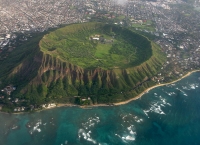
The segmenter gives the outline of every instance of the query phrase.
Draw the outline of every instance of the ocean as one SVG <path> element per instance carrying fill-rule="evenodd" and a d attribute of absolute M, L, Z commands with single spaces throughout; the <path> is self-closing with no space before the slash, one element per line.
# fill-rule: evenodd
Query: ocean
<path fill-rule="evenodd" d="M 83 109 L 78 107 L 63 107 L 46 110 L 40 112 L 19 114 L 10 114 L 0 113 L 0 145 L 95 145 L 93 144 L 102 145 L 200 145 L 200 72 L 196 72 L 185 78 L 173 84 L 156 88 L 146 93 L 139 99 L 123 105 L 119 106 L 96 107 Z"/>

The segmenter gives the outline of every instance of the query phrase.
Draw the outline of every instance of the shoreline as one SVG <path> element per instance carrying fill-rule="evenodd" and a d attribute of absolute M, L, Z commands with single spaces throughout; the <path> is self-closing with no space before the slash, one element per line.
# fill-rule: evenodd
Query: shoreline
<path fill-rule="evenodd" d="M 9 113 L 0 111 L 0 113 L 11 114 L 18 114 L 31 113 L 43 111 L 52 109 L 62 107 L 79 107 L 83 109 L 88 109 L 88 108 L 92 109 L 94 107 L 108 107 L 124 105 L 133 101 L 141 98 L 144 94 L 153 89 L 158 87 L 167 85 L 175 83 L 187 77 L 193 73 L 198 72 L 200 72 L 200 70 L 195 70 L 191 71 L 186 74 L 178 79 L 168 83 L 158 84 L 153 86 L 149 88 L 148 88 L 135 97 L 131 99 L 117 103 L 112 103 L 113 105 L 104 104 L 100 104 L 85 106 L 81 106 L 73 104 L 66 104 L 56 103 L 56 106 L 55 106 L 48 108 L 44 108 L 40 110 L 36 110 L 33 112 L 23 112 Z"/>
<path fill-rule="evenodd" d="M 112 106 L 117 106 L 124 105 L 131 102 L 132 101 L 139 99 L 146 93 L 151 90 L 158 87 L 167 85 L 175 83 L 187 77 L 193 73 L 198 72 L 200 72 L 200 70 L 195 70 L 191 71 L 186 74 L 178 79 L 168 83 L 166 83 L 155 85 L 149 88 L 148 88 L 141 93 L 135 97 L 131 99 L 117 103 L 111 103 L 114 105 L 100 104 L 85 106 L 74 105 L 64 104 L 57 104 L 59 105 L 55 107 L 64 107 L 77 106 L 84 109 L 85 108 L 101 107 Z"/>
<path fill-rule="evenodd" d="M 177 82 L 189 76 L 193 73 L 198 72 L 200 72 L 200 70 L 194 70 L 192 71 L 191 71 L 186 74 L 180 78 L 171 82 L 162 84 L 159 84 L 151 87 L 145 90 L 141 93 L 135 97 L 126 101 L 121 102 L 117 103 L 112 103 L 116 106 L 123 105 L 135 100 L 140 99 L 144 94 L 153 89 L 158 87 L 172 84 Z"/>

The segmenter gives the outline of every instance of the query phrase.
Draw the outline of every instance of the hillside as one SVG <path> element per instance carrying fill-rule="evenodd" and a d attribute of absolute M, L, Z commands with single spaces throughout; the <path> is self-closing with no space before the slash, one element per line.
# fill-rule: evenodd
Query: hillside
<path fill-rule="evenodd" d="M 1 88 L 11 84 L 17 87 L 17 90 L 12 93 L 12 97 L 21 100 L 25 100 L 22 104 L 26 106 L 31 105 L 39 106 L 42 104 L 49 102 L 87 104 L 111 103 L 123 101 L 132 98 L 145 89 L 153 85 L 153 82 L 150 78 L 158 72 L 166 58 L 157 45 L 149 40 L 145 37 L 127 29 L 116 26 L 99 23 L 86 23 L 82 24 L 75 24 L 64 27 L 43 36 L 38 36 L 33 38 L 12 53 L 11 57 L 0 63 L 3 69 L 0 73 Z"/>

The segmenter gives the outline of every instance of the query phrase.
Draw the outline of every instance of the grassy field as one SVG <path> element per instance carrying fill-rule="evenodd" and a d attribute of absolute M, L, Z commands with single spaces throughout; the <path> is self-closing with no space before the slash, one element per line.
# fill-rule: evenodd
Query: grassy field
<path fill-rule="evenodd" d="M 117 26 L 105 25 L 100 24 L 102 23 L 91 23 L 87 24 L 77 24 L 65 27 L 66 28 L 59 29 L 43 37 L 43 38 L 40 42 L 40 47 L 42 51 L 53 56 L 61 59 L 83 68 L 93 68 L 100 67 L 104 69 L 125 68 L 134 66 L 145 61 L 145 57 L 141 57 L 143 52 L 149 52 L 149 58 L 151 54 L 151 46 L 147 39 L 131 31 L 127 30 L 126 29 L 127 33 L 121 28 Z M 90 37 L 96 35 L 103 37 L 104 41 L 100 40 L 94 40 Z M 146 43 L 142 42 L 146 41 Z"/>
<path fill-rule="evenodd" d="M 95 57 L 98 59 L 103 59 L 104 57 L 109 55 L 109 51 L 112 46 L 112 44 L 98 44 L 96 48 Z"/>

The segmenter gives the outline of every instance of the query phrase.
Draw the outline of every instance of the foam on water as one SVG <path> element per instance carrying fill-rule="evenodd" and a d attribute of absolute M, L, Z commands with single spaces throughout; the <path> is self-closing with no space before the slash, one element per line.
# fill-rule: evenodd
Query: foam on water
<path fill-rule="evenodd" d="M 88 120 L 84 123 L 82 123 L 82 127 L 84 128 L 79 129 L 78 134 L 79 139 L 82 138 L 85 140 L 86 140 L 93 143 L 93 144 L 97 144 L 97 141 L 92 138 L 91 135 L 92 131 L 88 129 L 93 129 L 95 125 L 99 123 L 100 122 L 100 118 L 97 116 L 93 117 L 88 118 Z"/>
<path fill-rule="evenodd" d="M 179 82 L 174 85 L 170 85 L 156 88 L 150 91 L 149 94 L 145 94 L 142 98 L 129 103 L 125 105 L 110 107 L 95 107 L 89 110 L 85 110 L 78 107 L 71 108 L 71 107 L 56 108 L 51 110 L 47 110 L 39 112 L 20 115 L 22 114 L 13 115 L 1 114 L 0 121 L 5 123 L 0 124 L 0 144 L 12 145 L 15 144 L 40 144 L 55 145 L 53 144 L 64 145 L 72 144 L 79 145 L 83 144 L 110 145 L 114 144 L 127 145 L 127 144 L 132 145 L 136 144 L 149 145 L 162 144 L 160 145 L 189 144 L 200 144 L 199 133 L 200 135 L 199 114 L 200 95 L 199 80 L 193 75 L 188 80 L 186 79 Z M 184 94 L 188 95 L 189 97 L 182 95 Z M 29 131 L 32 135 L 26 132 Z M 19 128 L 15 129 L 17 125 Z M 147 118 L 148 115 L 150 119 Z M 198 75 L 199 78 L 200 73 Z"/>
<path fill-rule="evenodd" d="M 69 144 L 68 143 L 67 139 L 65 142 L 65 145 Z"/>
<path fill-rule="evenodd" d="M 192 89 L 196 89 L 196 85 L 194 84 L 190 84 L 190 88 Z"/>
<path fill-rule="evenodd" d="M 188 84 L 187 86 L 183 86 L 181 87 L 185 90 L 193 90 L 199 87 L 199 83 L 192 83 L 194 84 Z"/>
<path fill-rule="evenodd" d="M 92 144 L 97 144 L 97 142 L 93 139 L 92 139 L 90 134 L 93 132 L 89 131 L 87 132 L 83 129 L 79 129 L 78 134 L 79 140 L 82 136 L 82 138 L 88 141 L 94 143 Z"/>
<path fill-rule="evenodd" d="M 114 135 L 117 136 L 125 143 L 128 143 L 130 140 L 131 142 L 136 140 L 136 133 L 134 125 L 131 125 L 127 127 L 127 131 L 124 131 L 126 132 L 122 135 L 116 134 Z"/>
<path fill-rule="evenodd" d="M 129 136 L 129 135 L 125 137 L 125 141 L 126 140 L 134 141 L 135 139 L 135 137 Z"/>
<path fill-rule="evenodd" d="M 183 93 L 184 96 L 188 96 L 184 91 L 178 88 L 175 88 L 178 90 Z"/>
<path fill-rule="evenodd" d="M 122 117 L 123 122 L 130 122 L 127 120 L 131 120 L 134 119 L 135 122 L 139 123 L 143 122 L 143 119 L 138 117 L 139 116 L 134 115 L 130 113 L 126 115 L 121 114 L 120 116 Z M 122 124 L 121 124 L 122 126 L 124 125 Z"/>
<path fill-rule="evenodd" d="M 40 130 L 39 126 L 42 125 L 42 120 L 39 119 L 38 121 L 33 128 L 33 129 L 30 130 L 29 133 L 32 134 L 37 131 L 37 132 L 41 132 L 41 128 Z"/>
<path fill-rule="evenodd" d="M 161 100 L 160 101 L 158 100 L 159 101 L 154 101 L 150 103 L 150 108 L 148 109 L 144 109 L 143 111 L 145 115 L 149 118 L 148 113 L 151 112 L 157 113 L 162 115 L 166 115 L 165 114 L 161 107 L 171 106 L 171 104 L 166 101 L 166 99 L 161 96 L 157 97 Z"/>
<path fill-rule="evenodd" d="M 160 101 L 161 105 L 165 107 L 166 105 L 171 106 L 171 104 L 165 101 L 167 100 L 164 98 L 161 97 L 163 96 L 159 96 L 161 101 L 161 103 Z M 173 91 L 173 93 L 174 93 L 174 92 Z"/>
<path fill-rule="evenodd" d="M 96 123 L 97 125 L 100 121 L 99 117 L 95 117 L 97 116 L 93 117 L 95 118 L 91 117 L 89 118 L 87 122 L 83 123 L 82 122 L 82 126 L 86 129 L 88 129 L 95 126 Z"/>
<path fill-rule="evenodd" d="M 169 84 L 165 86 L 170 87 L 171 87 L 171 88 L 175 86 L 177 84 Z"/>
<path fill-rule="evenodd" d="M 120 116 L 122 120 L 123 123 L 121 125 L 122 129 L 121 130 L 123 131 L 117 132 L 116 131 L 115 136 L 119 137 L 122 141 L 122 142 L 127 143 L 132 142 L 136 140 L 136 129 L 134 125 L 132 124 L 136 124 L 141 125 L 141 124 L 143 121 L 143 119 L 137 116 L 130 113 L 126 114 L 120 114 Z"/>
<path fill-rule="evenodd" d="M 175 95 L 177 94 L 174 92 L 164 92 L 166 93 L 170 96 Z"/>
<path fill-rule="evenodd" d="M 164 114 L 165 116 L 165 114 L 162 110 L 160 104 L 159 106 L 157 101 L 156 103 L 151 104 L 151 106 L 149 110 L 144 110 L 144 112 L 148 117 L 147 113 L 148 115 L 148 112 L 154 112 L 160 114 Z"/>

